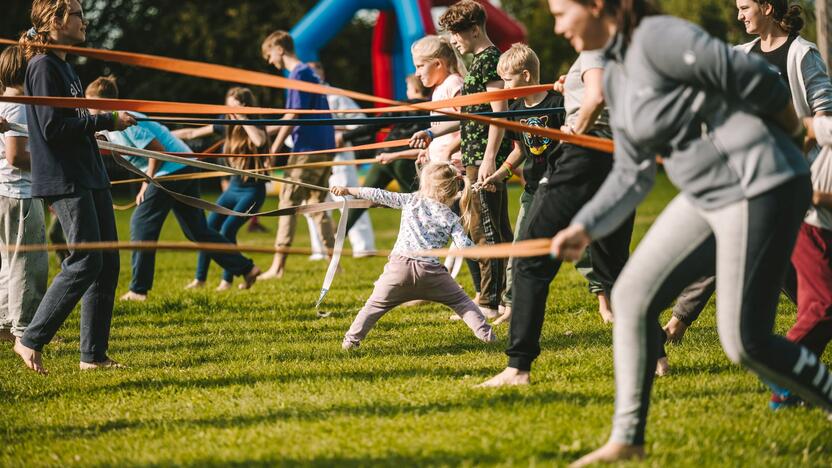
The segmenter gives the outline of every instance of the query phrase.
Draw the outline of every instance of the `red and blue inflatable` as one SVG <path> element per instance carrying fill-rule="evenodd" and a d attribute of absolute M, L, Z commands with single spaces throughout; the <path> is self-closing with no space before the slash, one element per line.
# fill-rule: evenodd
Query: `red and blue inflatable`
<path fill-rule="evenodd" d="M 437 6 L 449 6 L 457 0 L 321 0 L 291 31 L 299 58 L 305 61 L 317 60 L 319 50 L 335 37 L 338 33 L 353 17 L 359 9 L 378 9 L 380 13 L 373 32 L 372 45 L 373 80 L 374 92 L 377 96 L 402 100 L 405 96 L 404 76 L 414 72 L 410 47 L 412 43 L 428 34 L 434 34 L 436 30 L 431 13 L 431 8 Z M 478 0 L 486 9 L 488 16 L 487 30 L 490 37 L 501 50 L 506 50 L 512 43 L 525 41 L 526 33 L 525 28 L 506 13 L 485 0 Z"/>

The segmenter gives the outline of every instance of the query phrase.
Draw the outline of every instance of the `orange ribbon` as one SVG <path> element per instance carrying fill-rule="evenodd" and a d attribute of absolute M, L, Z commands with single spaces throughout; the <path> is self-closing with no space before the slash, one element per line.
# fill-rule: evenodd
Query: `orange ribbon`
<path fill-rule="evenodd" d="M 437 103 L 407 104 L 385 98 L 343 89 L 286 78 L 269 74 L 208 63 L 144 54 L 51 44 L 38 46 L 48 49 L 59 50 L 96 59 L 222 81 L 228 81 L 232 76 L 234 82 L 278 88 L 289 89 L 319 94 L 332 94 L 345 96 L 359 100 L 385 104 L 408 110 L 424 110 L 426 106 Z M 613 152 L 613 144 L 611 140 L 582 135 L 572 135 L 553 129 L 529 126 L 507 120 L 435 109 L 439 113 L 477 121 L 481 123 L 541 136 L 605 152 Z M 550 89 L 551 85 L 538 85 L 538 87 L 507 89 L 492 92 L 478 93 L 485 98 L 478 103 L 506 100 L 513 93 L 520 92 L 525 95 Z M 0 43 L 15 45 L 16 41 L 0 38 Z M 459 99 L 474 98 L 473 94 L 458 97 Z M 83 103 L 76 103 L 73 107 L 88 107 Z M 448 106 L 449 100 L 442 104 Z M 357 112 L 354 108 L 349 112 Z M 1 102 L 6 97 L 0 97 Z"/>

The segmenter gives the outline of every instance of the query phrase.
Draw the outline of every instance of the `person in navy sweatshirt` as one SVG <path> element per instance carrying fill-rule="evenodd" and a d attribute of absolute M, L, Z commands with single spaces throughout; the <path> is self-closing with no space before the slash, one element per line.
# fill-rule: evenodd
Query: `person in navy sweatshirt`
<path fill-rule="evenodd" d="M 56 108 L 45 106 L 27 106 L 32 179 L 32 195 L 43 199 L 52 207 L 60 222 L 68 244 L 118 240 L 110 190 L 110 182 L 99 153 L 94 132 L 105 130 L 122 130 L 136 123 L 133 117 L 123 111 L 92 116 L 86 108 Z M 14 349 L 29 369 L 46 374 L 41 358 L 42 348 L 51 341 L 77 303 L 81 301 L 80 346 L 80 369 L 91 369 L 120 366 L 107 355 L 115 293 L 119 274 L 119 256 L 117 251 L 83 251 L 70 249 L 70 255 L 63 261 L 61 272 L 54 278 L 24 335 Z M 25 76 L 24 93 L 29 96 L 84 98 L 84 88 L 73 68 L 66 60 L 66 51 L 44 49 L 45 44 L 74 45 L 85 42 L 86 22 L 79 0 L 33 0 L 31 16 L 33 27 L 23 34 L 20 41 L 29 62 Z"/>

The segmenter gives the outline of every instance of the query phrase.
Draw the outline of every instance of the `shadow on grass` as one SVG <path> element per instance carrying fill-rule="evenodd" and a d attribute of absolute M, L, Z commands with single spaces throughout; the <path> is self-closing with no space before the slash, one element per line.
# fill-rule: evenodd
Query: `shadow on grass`
<path fill-rule="evenodd" d="M 224 429 L 229 428 L 242 429 L 278 421 L 297 421 L 311 423 L 339 418 L 393 418 L 404 415 L 433 415 L 449 413 L 459 410 L 470 411 L 486 411 L 501 407 L 518 405 L 534 407 L 556 403 L 567 403 L 581 406 L 594 405 L 612 405 L 612 397 L 604 394 L 590 395 L 576 392 L 535 389 L 535 393 L 525 393 L 519 398 L 516 391 L 498 391 L 482 390 L 479 395 L 467 393 L 453 401 L 434 401 L 417 404 L 408 401 L 400 402 L 342 403 L 324 407 L 312 405 L 268 408 L 253 414 L 224 414 L 201 417 L 183 418 L 169 417 L 150 419 L 116 419 L 96 424 L 68 424 L 52 423 L 48 425 L 20 427 L 12 430 L 12 440 L 24 440 L 31 437 L 80 438 L 94 437 L 117 431 L 164 429 L 173 426 L 181 428 Z"/>
<path fill-rule="evenodd" d="M 499 463 L 504 458 L 488 453 L 481 453 L 476 456 L 467 456 L 456 453 L 444 451 L 433 451 L 428 455 L 407 455 L 391 454 L 387 456 L 363 457 L 349 457 L 345 456 L 331 457 L 322 457 L 312 460 L 308 458 L 289 458 L 276 455 L 269 457 L 229 460 L 222 460 L 217 457 L 206 457 L 189 461 L 185 466 L 216 467 L 273 467 L 277 466 L 334 467 L 364 467 L 368 466 L 387 467 L 418 466 L 464 466 L 491 465 Z M 147 467 L 162 467 L 181 464 L 181 462 L 172 460 L 154 464 L 140 465 Z M 559 453 L 557 458 L 561 458 L 565 461 L 572 459 L 561 457 Z M 535 457 L 539 461 L 547 461 L 539 457 Z"/>

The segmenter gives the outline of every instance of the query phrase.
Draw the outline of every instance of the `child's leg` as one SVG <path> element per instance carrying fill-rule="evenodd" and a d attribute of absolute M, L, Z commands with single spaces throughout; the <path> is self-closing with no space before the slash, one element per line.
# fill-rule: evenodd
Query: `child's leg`
<path fill-rule="evenodd" d="M 425 262 L 418 262 L 418 278 L 417 287 L 422 293 L 421 298 L 444 304 L 453 309 L 471 329 L 477 338 L 485 342 L 496 342 L 496 337 L 491 327 L 477 305 L 469 297 L 443 266 Z"/>
<path fill-rule="evenodd" d="M 344 344 L 356 345 L 366 336 L 380 318 L 387 312 L 398 305 L 409 300 L 416 298 L 419 292 L 415 286 L 415 278 L 413 272 L 414 261 L 398 257 L 392 257 L 386 265 L 384 271 L 375 284 L 372 294 L 354 320 L 344 339 Z"/>

